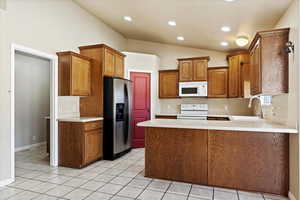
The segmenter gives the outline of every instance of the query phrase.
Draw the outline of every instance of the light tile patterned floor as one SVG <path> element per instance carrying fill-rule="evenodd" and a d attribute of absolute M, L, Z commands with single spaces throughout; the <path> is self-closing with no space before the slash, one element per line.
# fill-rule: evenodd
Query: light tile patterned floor
<path fill-rule="evenodd" d="M 18 152 L 16 155 L 16 181 L 8 186 L 0 189 L 0 200 L 6 199 L 13 200 L 27 200 L 31 199 L 38 200 L 47 200 L 64 199 L 79 200 L 83 199 L 90 200 L 130 200 L 134 199 L 143 200 L 236 200 L 284 200 L 288 198 L 264 194 L 224 189 L 163 180 L 146 178 L 143 176 L 144 172 L 144 149 L 136 149 L 121 158 L 114 161 L 100 161 L 80 170 L 61 167 L 57 168 L 50 167 L 48 158 L 45 152 L 45 146 L 41 146 L 28 151 Z"/>

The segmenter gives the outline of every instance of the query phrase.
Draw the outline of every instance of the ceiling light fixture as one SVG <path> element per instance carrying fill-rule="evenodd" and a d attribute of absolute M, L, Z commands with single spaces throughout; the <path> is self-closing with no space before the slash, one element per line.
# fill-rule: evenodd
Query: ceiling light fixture
<path fill-rule="evenodd" d="M 221 30 L 224 32 L 230 32 L 231 30 L 232 29 L 228 26 L 225 26 L 221 27 Z"/>
<path fill-rule="evenodd" d="M 228 42 L 224 41 L 219 44 L 222 46 L 228 46 L 230 44 Z"/>
<path fill-rule="evenodd" d="M 223 1 L 230 2 L 234 2 L 236 0 L 225 0 Z"/>
<path fill-rule="evenodd" d="M 168 24 L 171 26 L 176 26 L 176 22 L 174 21 L 168 21 Z"/>
<path fill-rule="evenodd" d="M 124 16 L 124 20 L 130 22 L 132 22 L 132 18 L 129 16 Z"/>
<path fill-rule="evenodd" d="M 178 35 L 177 40 L 182 41 L 184 40 L 184 37 L 183 36 L 179 36 Z"/>
<path fill-rule="evenodd" d="M 239 36 L 236 40 L 236 44 L 241 47 L 242 47 L 246 46 L 249 42 L 249 41 L 248 37 L 244 36 Z"/>

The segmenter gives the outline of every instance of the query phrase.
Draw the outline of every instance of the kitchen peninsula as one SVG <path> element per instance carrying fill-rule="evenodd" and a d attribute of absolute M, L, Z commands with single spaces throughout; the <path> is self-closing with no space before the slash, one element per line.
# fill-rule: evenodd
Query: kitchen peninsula
<path fill-rule="evenodd" d="M 287 195 L 289 186 L 289 134 L 297 133 L 297 130 L 280 124 L 269 123 L 264 120 L 242 120 L 231 118 L 231 121 L 220 121 L 161 119 L 157 119 L 139 123 L 138 126 L 145 127 L 145 176 L 147 177 L 164 179 L 206 185 L 244 190 Z"/>

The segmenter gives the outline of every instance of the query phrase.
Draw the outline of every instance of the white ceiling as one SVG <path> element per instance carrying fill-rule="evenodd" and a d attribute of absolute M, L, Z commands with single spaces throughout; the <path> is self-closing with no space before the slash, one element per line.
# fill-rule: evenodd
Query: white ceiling
<path fill-rule="evenodd" d="M 171 44 L 175 44 L 192 47 L 225 51 L 233 50 L 238 48 L 234 41 L 236 37 L 240 35 L 247 36 L 252 39 L 256 31 L 273 28 L 293 0 L 237 0 L 234 2 L 226 2 L 223 0 L 75 0 L 79 5 L 98 17 L 107 24 L 127 38 L 141 40 Z M 230 33 L 224 33 L 219 29 L 224 25 L 229 25 L 232 30 Z M 176 27 L 172 27 L 167 24 L 169 20 L 174 20 L 178 23 Z M 131 23 L 123 20 L 123 16 L 130 16 L 134 19 Z M 220 41 L 225 41 L 229 42 L 229 47 L 224 47 L 220 46 Z M 176 36 L 184 36 L 185 41 L 177 41 Z"/>

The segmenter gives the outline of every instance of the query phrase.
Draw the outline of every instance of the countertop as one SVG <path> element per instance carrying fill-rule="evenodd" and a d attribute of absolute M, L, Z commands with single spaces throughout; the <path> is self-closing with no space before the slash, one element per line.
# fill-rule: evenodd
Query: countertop
<path fill-rule="evenodd" d="M 268 122 L 262 119 L 258 120 L 233 120 L 233 116 L 231 116 L 229 121 L 202 120 L 198 120 L 168 119 L 154 119 L 136 124 L 141 127 L 146 127 L 167 128 L 171 128 L 194 129 L 198 129 L 219 130 L 242 131 L 264 132 L 285 133 L 298 133 L 297 129 L 289 127 L 285 125 L 274 123 Z"/>
<path fill-rule="evenodd" d="M 77 117 L 75 118 L 59 118 L 58 121 L 65 122 L 89 122 L 103 120 L 103 117 Z"/>

